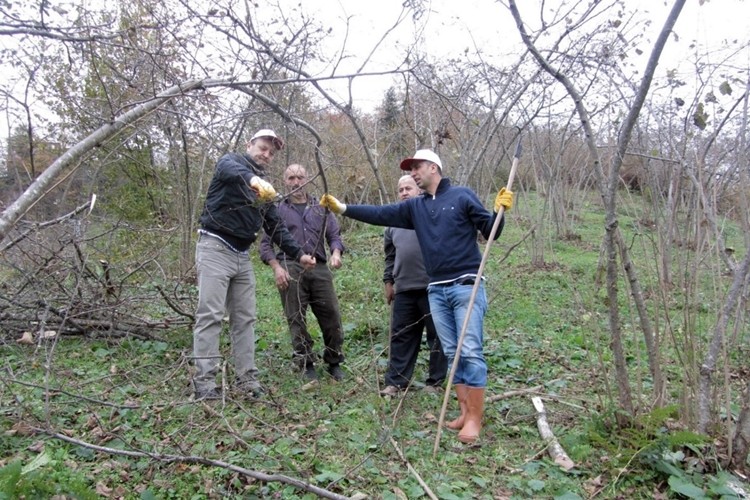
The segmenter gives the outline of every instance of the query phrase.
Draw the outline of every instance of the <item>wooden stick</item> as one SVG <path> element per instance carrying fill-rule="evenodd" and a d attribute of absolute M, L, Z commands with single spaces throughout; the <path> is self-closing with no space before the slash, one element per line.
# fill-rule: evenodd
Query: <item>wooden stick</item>
<path fill-rule="evenodd" d="M 322 498 L 337 500 L 349 500 L 349 497 L 312 485 L 306 480 L 294 478 L 280 474 L 270 474 L 242 467 L 226 462 L 193 455 L 175 455 L 111 448 L 105 447 L 67 436 L 49 429 L 33 428 L 36 432 L 46 434 L 53 438 L 93 450 L 113 455 L 140 458 L 145 458 L 164 463 L 198 464 L 225 469 L 267 483 L 277 482 L 289 485 L 303 491 L 310 492 Z"/>
<path fill-rule="evenodd" d="M 486 397 L 485 400 L 486 403 L 496 402 L 497 401 L 530 393 L 534 393 L 542 390 L 545 387 L 542 385 L 538 385 L 530 388 L 508 391 L 507 392 Z"/>
<path fill-rule="evenodd" d="M 466 315 L 464 319 L 460 335 L 457 342 L 456 351 L 449 375 L 447 379 L 443 401 L 439 418 L 435 441 L 433 451 L 433 458 L 436 457 L 441 437 L 444 420 L 447 406 L 450 396 L 450 392 L 452 385 L 452 381 L 456 371 L 472 310 L 489 253 L 500 223 L 504 215 L 504 207 L 501 206 L 493 224 L 480 264 L 470 297 Z M 513 160 L 506 187 L 507 190 L 511 190 L 515 175 L 521 155 L 521 137 L 519 133 L 519 138 L 515 151 Z"/>
<path fill-rule="evenodd" d="M 537 424 L 540 434 L 547 444 L 547 451 L 553 461 L 567 471 L 575 467 L 574 462 L 570 459 L 565 451 L 559 443 L 553 433 L 546 419 L 546 411 L 540 397 L 532 397 L 531 400 L 538 414 L 537 420 Z"/>
<path fill-rule="evenodd" d="M 415 469 L 411 466 L 410 462 L 406 459 L 394 438 L 390 436 L 390 440 L 392 445 L 401 459 L 407 467 L 409 471 L 413 474 L 418 482 L 425 492 L 430 498 L 434 500 L 438 500 L 438 498 L 424 481 Z"/>

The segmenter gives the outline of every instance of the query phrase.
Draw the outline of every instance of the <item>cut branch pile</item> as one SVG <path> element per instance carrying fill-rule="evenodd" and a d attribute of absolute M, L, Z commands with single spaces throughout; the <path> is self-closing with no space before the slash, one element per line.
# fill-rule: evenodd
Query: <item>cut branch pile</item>
<path fill-rule="evenodd" d="M 114 265 L 100 257 L 108 254 L 107 247 L 99 247 L 104 237 L 82 238 L 84 222 L 76 220 L 68 220 L 61 224 L 34 230 L 27 229 L 0 253 L 0 338 L 27 341 L 36 337 L 51 338 L 60 335 L 104 335 L 114 337 L 130 336 L 145 339 L 155 339 L 155 332 L 193 323 L 193 298 L 178 286 L 167 292 L 165 284 L 168 280 L 155 256 L 144 257 L 136 263 Z"/>

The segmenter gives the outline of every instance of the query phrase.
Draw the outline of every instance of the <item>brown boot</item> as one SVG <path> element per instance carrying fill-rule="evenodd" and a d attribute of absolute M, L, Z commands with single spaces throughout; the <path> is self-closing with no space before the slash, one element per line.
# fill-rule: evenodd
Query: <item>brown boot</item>
<path fill-rule="evenodd" d="M 479 436 L 481 430 L 484 408 L 485 388 L 466 387 L 467 394 L 466 398 L 467 404 L 467 412 L 463 427 L 459 433 L 458 438 L 461 442 L 469 444 L 474 443 Z"/>
<path fill-rule="evenodd" d="M 467 411 L 466 395 L 468 387 L 463 384 L 456 384 L 454 387 L 460 407 L 460 416 L 444 425 L 448 428 L 455 431 L 462 429 L 464 424 Z"/>

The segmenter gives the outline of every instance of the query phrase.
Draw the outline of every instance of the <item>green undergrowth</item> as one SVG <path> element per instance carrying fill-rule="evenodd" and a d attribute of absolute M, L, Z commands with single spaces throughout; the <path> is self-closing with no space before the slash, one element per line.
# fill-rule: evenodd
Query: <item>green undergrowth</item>
<path fill-rule="evenodd" d="M 292 366 L 288 334 L 270 269 L 253 256 L 258 282 L 257 365 L 269 393 L 259 401 L 227 390 L 225 400 L 208 403 L 191 401 L 191 330 L 173 329 L 153 340 L 66 337 L 23 346 L 7 338 L 2 345 L 3 377 L 0 390 L 0 498 L 48 498 L 58 494 L 71 498 L 315 498 L 314 494 L 279 479 L 279 475 L 347 496 L 359 493 L 375 499 L 427 498 L 421 480 L 438 498 L 652 498 L 656 495 L 697 498 L 697 490 L 709 498 L 726 496 L 728 477 L 706 466 L 717 453 L 711 441 L 683 430 L 675 405 L 653 412 L 644 409 L 630 428 L 616 429 L 605 291 L 596 285 L 603 216 L 594 203 L 581 214 L 576 237 L 523 242 L 507 253 L 526 233 L 533 220 L 522 212 L 509 214 L 507 229 L 492 249 L 486 270 L 489 310 L 485 322 L 485 353 L 489 369 L 484 429 L 479 446 L 463 446 L 452 432 L 445 430 L 434 453 L 443 396 L 420 390 L 426 374 L 426 356 L 420 356 L 414 386 L 400 398 L 386 399 L 379 396 L 387 360 L 389 312 L 382 295 L 382 229 L 355 224 L 344 236 L 347 246 L 342 269 L 335 271 L 345 333 L 346 379 L 336 384 L 320 366 L 321 383 L 308 387 Z M 624 295 L 622 323 L 638 407 L 648 408 L 650 381 L 635 317 Z M 567 472 L 548 458 L 530 397 L 542 396 L 550 425 L 576 466 Z M 627 237 L 640 238 L 634 217 L 622 223 Z M 536 243 L 545 247 L 543 262 L 530 262 Z M 320 332 L 313 320 L 310 328 L 320 348 Z M 277 476 L 264 481 L 243 470 Z M 446 419 L 456 415 L 455 401 L 450 400 Z M 222 353 L 229 359 L 230 345 L 223 335 Z M 230 365 L 221 380 L 232 380 Z"/>

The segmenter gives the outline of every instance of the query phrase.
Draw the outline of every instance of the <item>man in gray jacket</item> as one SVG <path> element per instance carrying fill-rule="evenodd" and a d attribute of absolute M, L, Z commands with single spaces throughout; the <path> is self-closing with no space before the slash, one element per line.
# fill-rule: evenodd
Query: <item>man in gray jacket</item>
<path fill-rule="evenodd" d="M 419 243 L 415 231 L 396 227 L 387 227 L 384 234 L 385 268 L 383 279 L 387 304 L 392 305 L 389 364 L 385 376 L 385 387 L 380 394 L 384 396 L 393 396 L 410 385 L 422 340 L 422 333 L 426 328 L 429 351 L 429 366 L 425 390 L 433 390 L 441 386 L 446 376 L 447 368 L 447 360 L 443 353 L 430 312 L 427 289 L 429 278 L 426 272 Z M 398 196 L 401 201 L 420 195 L 421 191 L 412 177 L 407 174 L 398 180 Z"/>

